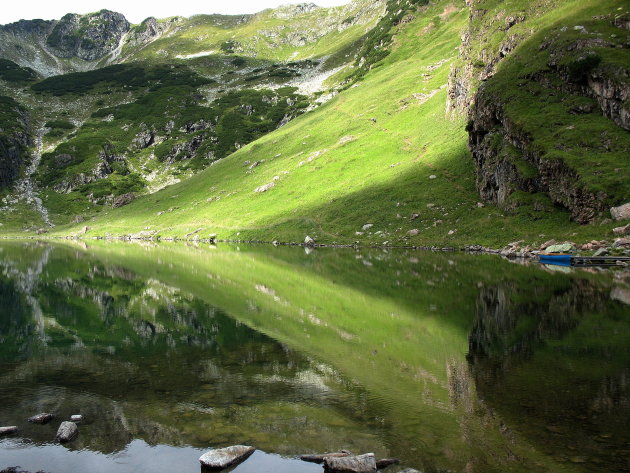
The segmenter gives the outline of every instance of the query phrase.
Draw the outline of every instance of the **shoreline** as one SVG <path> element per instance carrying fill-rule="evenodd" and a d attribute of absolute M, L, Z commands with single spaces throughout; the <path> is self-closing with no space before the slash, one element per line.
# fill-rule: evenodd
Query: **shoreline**
<path fill-rule="evenodd" d="M 411 250 L 451 253 L 482 254 L 495 255 L 514 260 L 536 260 L 539 254 L 544 253 L 544 249 L 533 249 L 522 241 L 511 243 L 502 248 L 493 248 L 475 244 L 460 246 L 417 245 L 367 244 L 362 244 L 358 242 L 351 244 L 323 243 L 312 242 L 286 242 L 262 240 L 245 240 L 206 238 L 152 237 L 129 235 L 114 237 L 87 237 L 75 235 L 69 236 L 43 236 L 0 236 L 0 240 L 35 240 L 40 241 L 67 240 L 87 242 L 87 240 L 108 241 L 150 242 L 158 243 L 163 242 L 197 243 L 212 244 L 222 243 L 231 244 L 243 244 L 300 247 L 307 249 L 326 248 L 366 249 Z M 568 242 L 575 247 L 574 256 L 591 256 L 584 253 L 599 249 L 596 247 L 589 250 L 580 250 L 581 245 Z M 630 253 L 630 249 L 626 246 L 621 246 L 617 248 L 625 253 Z M 613 248 L 613 245 L 602 245 L 598 248 Z M 630 256 L 629 254 L 618 255 L 624 257 Z"/>

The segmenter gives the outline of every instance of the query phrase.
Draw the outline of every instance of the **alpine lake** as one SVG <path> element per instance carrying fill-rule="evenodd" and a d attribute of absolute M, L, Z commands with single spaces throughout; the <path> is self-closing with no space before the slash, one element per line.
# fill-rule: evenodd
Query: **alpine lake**
<path fill-rule="evenodd" d="M 324 466 L 299 460 L 300 454 L 348 451 L 357 454 L 372 452 L 379 458 L 399 458 L 401 462 L 382 471 L 394 473 L 409 467 L 425 473 L 564 472 L 630 472 L 630 271 L 558 268 L 510 261 L 495 256 L 380 249 L 328 249 L 210 244 L 0 240 L 0 426 L 18 426 L 19 432 L 0 438 L 0 470 L 18 465 L 22 470 L 52 473 L 199 473 L 199 456 L 212 449 L 241 444 L 257 447 L 255 454 L 231 470 L 237 473 L 321 473 Z M 83 416 L 76 440 L 63 444 L 54 441 L 59 424 L 77 413 Z M 46 411 L 57 417 L 45 426 L 27 422 L 28 418 Z"/>

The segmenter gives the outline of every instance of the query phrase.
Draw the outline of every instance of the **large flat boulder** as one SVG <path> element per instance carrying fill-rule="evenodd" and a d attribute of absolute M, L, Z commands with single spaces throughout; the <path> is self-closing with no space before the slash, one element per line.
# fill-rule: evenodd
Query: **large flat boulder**
<path fill-rule="evenodd" d="M 361 455 L 342 457 L 330 457 L 325 459 L 324 464 L 325 470 L 329 472 L 342 473 L 376 473 L 377 470 L 375 457 L 373 453 L 369 453 Z"/>
<path fill-rule="evenodd" d="M 237 445 L 210 451 L 202 455 L 199 460 L 202 466 L 211 469 L 223 469 L 241 462 L 248 458 L 255 450 L 255 448 L 250 446 Z"/>
<path fill-rule="evenodd" d="M 78 428 L 76 424 L 68 421 L 64 421 L 60 426 L 57 432 L 56 436 L 56 440 L 61 443 L 71 442 L 78 434 Z"/>

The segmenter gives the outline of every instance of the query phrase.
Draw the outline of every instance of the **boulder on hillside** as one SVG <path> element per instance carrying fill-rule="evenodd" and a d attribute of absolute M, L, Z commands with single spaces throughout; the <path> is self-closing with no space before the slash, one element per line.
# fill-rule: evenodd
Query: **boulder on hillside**
<path fill-rule="evenodd" d="M 620 206 L 611 208 L 610 212 L 614 220 L 626 220 L 630 219 L 630 202 Z"/>
<path fill-rule="evenodd" d="M 628 224 L 626 225 L 621 227 L 617 227 L 613 229 L 613 233 L 617 235 L 623 236 L 624 235 L 630 234 L 630 224 Z"/>
<path fill-rule="evenodd" d="M 113 202 L 113 206 L 114 208 L 118 208 L 128 204 L 135 200 L 136 196 L 134 193 L 126 193 L 121 195 L 114 198 Z"/>
<path fill-rule="evenodd" d="M 370 453 L 361 455 L 344 457 L 330 457 L 325 459 L 324 464 L 325 470 L 328 472 L 343 473 L 376 473 L 377 469 L 375 457 L 373 453 Z"/>
<path fill-rule="evenodd" d="M 223 469 L 241 462 L 248 458 L 255 450 L 255 448 L 250 446 L 237 445 L 210 451 L 202 455 L 199 459 L 200 462 L 203 467 L 213 469 Z"/>

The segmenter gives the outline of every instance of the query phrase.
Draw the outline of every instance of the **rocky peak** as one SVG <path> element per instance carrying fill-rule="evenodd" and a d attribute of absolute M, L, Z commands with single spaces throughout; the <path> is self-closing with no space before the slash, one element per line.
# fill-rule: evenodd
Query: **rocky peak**
<path fill-rule="evenodd" d="M 130 29 L 130 24 L 122 14 L 106 10 L 86 15 L 67 14 L 59 20 L 48 37 L 46 43 L 55 53 L 58 57 L 67 58 L 76 57 L 90 61 L 98 59 L 115 50 L 119 45 L 123 37 Z"/>
<path fill-rule="evenodd" d="M 290 19 L 301 15 L 307 13 L 311 12 L 320 8 L 316 4 L 312 3 L 302 3 L 298 4 L 282 5 L 273 11 L 273 17 L 281 19 Z"/>

